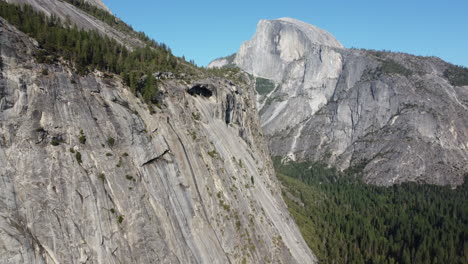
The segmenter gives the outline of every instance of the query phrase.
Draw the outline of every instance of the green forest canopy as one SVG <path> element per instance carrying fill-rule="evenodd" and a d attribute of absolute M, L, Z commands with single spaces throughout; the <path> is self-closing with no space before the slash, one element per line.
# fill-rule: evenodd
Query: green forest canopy
<path fill-rule="evenodd" d="M 13 5 L 0 0 L 0 16 L 24 33 L 37 40 L 40 46 L 35 55 L 39 63 L 52 63 L 58 61 L 60 58 L 70 62 L 76 71 L 81 75 L 96 70 L 117 74 L 121 76 L 125 84 L 136 94 L 141 94 L 146 103 L 157 103 L 159 93 L 156 80 L 153 75 L 156 72 L 162 72 L 185 73 L 190 75 L 199 74 L 230 78 L 235 81 L 240 81 L 235 75 L 240 71 L 236 68 L 207 70 L 186 62 L 185 59 L 174 56 L 169 47 L 162 43 L 160 44 L 149 38 L 142 32 L 137 32 L 118 18 L 103 10 L 78 0 L 65 0 L 108 24 L 115 29 L 141 40 L 145 45 L 141 47 L 134 47 L 131 51 L 125 46 L 113 39 L 103 35 L 94 30 L 88 31 L 82 30 L 63 21 L 53 15 L 49 17 L 40 12 L 36 11 L 29 5 Z"/>
<path fill-rule="evenodd" d="M 51 63 L 61 58 L 71 62 L 78 73 L 84 74 L 95 70 L 99 70 L 121 75 L 126 85 L 128 85 L 134 93 L 140 92 L 144 97 L 145 101 L 152 102 L 156 99 L 157 91 L 156 85 L 150 86 L 140 80 L 145 74 L 149 82 L 156 84 L 152 73 L 159 71 L 168 71 L 177 72 L 182 70 L 182 65 L 165 45 L 159 45 L 154 42 L 144 47 L 136 47 L 133 51 L 129 51 L 126 47 L 115 40 L 100 34 L 96 31 L 87 31 L 79 29 L 75 26 L 66 25 L 59 19 L 53 15 L 48 17 L 27 5 L 21 6 L 9 4 L 0 0 L 0 16 L 23 32 L 38 41 L 40 48 L 35 54 L 39 63 Z"/>
<path fill-rule="evenodd" d="M 359 179 L 359 169 L 353 169 L 344 173 L 340 173 L 321 164 L 308 162 L 300 163 L 291 162 L 283 164 L 280 158 L 274 158 L 275 166 L 278 176 L 284 187 L 283 196 L 307 243 L 322 263 L 468 263 L 468 177 L 465 177 L 465 183 L 454 190 L 447 187 L 409 183 L 387 187 L 381 187 L 363 184 Z"/>

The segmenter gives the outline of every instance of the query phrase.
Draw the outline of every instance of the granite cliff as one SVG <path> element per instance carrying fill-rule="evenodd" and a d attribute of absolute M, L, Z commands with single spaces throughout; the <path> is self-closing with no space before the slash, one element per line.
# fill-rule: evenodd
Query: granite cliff
<path fill-rule="evenodd" d="M 256 33 L 251 40 L 244 43 L 237 54 L 228 59 L 215 60 L 209 67 L 222 67 L 230 62 L 252 75 L 257 85 L 257 102 L 261 116 L 261 123 L 273 156 L 280 156 L 299 161 L 303 160 L 322 162 L 342 170 L 352 167 L 362 168 L 365 182 L 381 185 L 388 185 L 409 181 L 455 186 L 462 183 L 464 175 L 468 173 L 468 81 L 458 81 L 453 72 L 467 77 L 468 69 L 452 65 L 434 57 L 421 57 L 400 53 L 346 49 L 329 33 L 300 21 L 288 18 L 275 20 L 263 20 L 259 22 Z"/>
<path fill-rule="evenodd" d="M 240 73 L 236 82 L 203 74 L 190 78 L 166 74 L 160 78 L 159 87 L 164 95 L 160 108 L 151 108 L 125 86 L 119 76 L 96 71 L 83 75 L 76 74 L 66 61 L 39 64 L 33 55 L 38 48 L 37 43 L 0 17 L 0 263 L 280 263 L 313 263 L 317 260 L 302 238 L 283 201 L 266 145 L 261 135 L 253 87 L 248 77 Z M 96 30 L 130 46 L 142 44 L 65 2 L 40 0 L 18 1 L 10 2 L 31 4 L 40 11 L 61 16 L 72 14 L 68 19 L 82 28 Z"/>

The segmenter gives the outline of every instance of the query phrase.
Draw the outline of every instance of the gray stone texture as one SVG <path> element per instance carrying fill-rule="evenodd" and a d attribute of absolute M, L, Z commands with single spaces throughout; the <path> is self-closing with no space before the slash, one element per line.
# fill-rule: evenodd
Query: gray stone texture
<path fill-rule="evenodd" d="M 215 78 L 189 81 L 174 79 L 162 80 L 159 85 L 165 96 L 162 109 L 155 108 L 153 115 L 148 106 L 124 87 L 118 76 L 109 77 L 97 71 L 80 77 L 63 62 L 51 65 L 37 63 L 31 54 L 36 47 L 35 42 L 0 19 L 0 263 L 241 263 L 244 259 L 248 263 L 315 263 L 316 259 L 302 238 L 282 199 L 267 148 L 261 135 L 253 89 L 248 83 L 238 86 L 227 80 Z M 187 93 L 195 84 L 210 88 L 211 94 Z M 61 9 L 64 3 L 53 1 Z M 43 9 L 52 8 L 45 3 Z"/>
<path fill-rule="evenodd" d="M 252 39 L 242 45 L 234 61 L 242 69 L 255 76 L 271 79 L 276 83 L 276 89 L 267 95 L 257 95 L 257 103 L 260 110 L 262 127 L 267 138 L 272 155 L 288 157 L 298 161 L 310 160 L 324 162 L 343 170 L 357 165 L 364 168 L 364 180 L 368 183 L 387 185 L 409 181 L 455 186 L 462 183 L 464 175 L 468 173 L 468 87 L 452 86 L 444 76 L 444 71 L 451 65 L 437 58 L 412 56 L 408 54 L 346 49 L 328 33 L 292 19 L 261 20 Z M 411 72 L 394 70 L 395 66 Z"/>

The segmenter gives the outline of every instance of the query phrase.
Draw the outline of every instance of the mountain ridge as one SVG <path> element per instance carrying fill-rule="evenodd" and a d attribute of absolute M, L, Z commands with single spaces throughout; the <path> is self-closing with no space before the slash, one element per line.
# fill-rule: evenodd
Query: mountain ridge
<path fill-rule="evenodd" d="M 445 185 L 460 185 L 463 181 L 464 174 L 468 173 L 467 118 L 467 83 L 468 70 L 447 63 L 437 58 L 416 56 L 407 54 L 353 49 L 332 48 L 304 38 L 291 38 L 280 46 L 274 39 L 281 38 L 282 30 L 301 31 L 301 26 L 294 29 L 283 28 L 277 23 L 266 28 L 262 23 L 250 42 L 261 41 L 247 50 L 244 43 L 232 62 L 240 68 L 255 76 L 272 80 L 276 87 L 267 94 L 256 94 L 263 130 L 269 141 L 269 147 L 273 155 L 301 161 L 319 161 L 342 170 L 354 166 L 362 166 L 364 171 L 364 182 L 382 185 L 389 185 L 406 181 L 424 182 Z M 283 50 L 296 52 L 289 52 L 290 57 L 283 54 Z"/>
<path fill-rule="evenodd" d="M 111 10 L 101 1 L 103 0 L 86 0 L 85 2 L 96 6 L 110 13 L 111 13 Z"/>
<path fill-rule="evenodd" d="M 223 79 L 178 59 L 176 64 L 182 63 L 187 72 L 154 72 L 132 79 L 133 88 L 126 86 L 122 76 L 90 67 L 78 73 L 73 62 L 54 53 L 54 46 L 41 45 L 0 17 L 0 183 L 0 254 L 2 263 L 105 263 L 113 262 L 132 263 L 316 263 L 316 258 L 307 246 L 287 210 L 261 133 L 250 80 L 242 73 L 232 72 L 233 80 Z M 70 22 L 82 22 L 103 36 L 108 36 L 110 27 L 71 5 L 56 1 L 36 0 L 35 4 L 55 14 L 76 14 Z M 143 92 L 149 87 L 158 92 L 158 97 L 146 101 Z M 57 31 L 64 36 L 76 33 L 75 29 L 65 28 L 49 32 L 51 39 Z M 120 40 L 142 42 L 120 32 Z M 12 8 L 9 17 L 22 10 Z M 45 58 L 39 62 L 38 54 L 46 54 Z M 41 19 L 32 15 L 26 19 Z"/>

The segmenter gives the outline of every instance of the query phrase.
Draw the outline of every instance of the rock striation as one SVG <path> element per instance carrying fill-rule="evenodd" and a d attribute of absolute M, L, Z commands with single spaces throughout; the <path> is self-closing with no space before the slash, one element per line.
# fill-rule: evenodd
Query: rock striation
<path fill-rule="evenodd" d="M 239 85 L 217 77 L 186 81 L 175 78 L 159 81 L 165 98 L 161 108 L 151 109 L 123 85 L 119 77 L 96 72 L 82 76 L 77 74 L 64 62 L 53 64 L 38 64 L 32 55 L 37 48 L 35 42 L 0 18 L 0 263 L 297 263 L 315 263 L 316 259 L 302 238 L 282 199 L 266 146 L 261 135 L 253 91 L 248 78 Z M 62 12 L 61 8 L 82 14 L 59 1 L 32 1 L 50 12 Z M 49 9 L 52 2 L 60 9 Z"/>
<path fill-rule="evenodd" d="M 294 160 L 323 162 L 342 170 L 352 167 L 362 168 L 365 182 L 382 185 L 388 185 L 409 181 L 455 186 L 461 184 L 468 170 L 468 87 L 453 84 L 446 73 L 453 66 L 437 58 L 413 56 L 409 54 L 350 49 L 346 49 L 328 33 L 315 27 L 292 19 L 285 18 L 276 20 L 260 20 L 254 37 L 242 45 L 234 60 L 235 65 L 256 77 L 269 79 L 276 84 L 271 92 L 257 94 L 257 103 L 260 110 L 262 127 L 267 138 L 272 155 L 287 157 Z"/>

